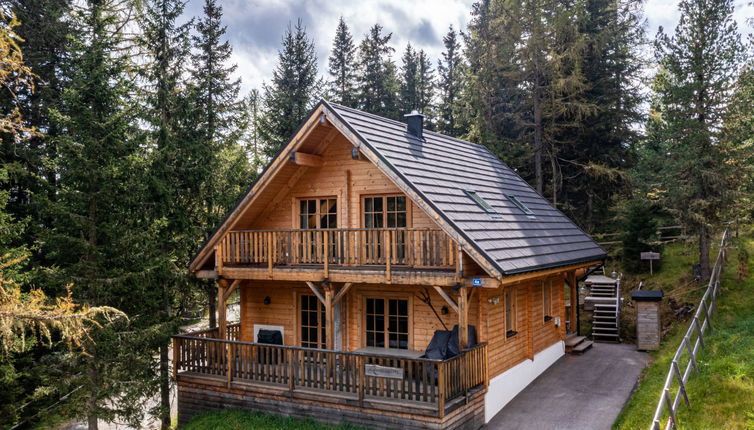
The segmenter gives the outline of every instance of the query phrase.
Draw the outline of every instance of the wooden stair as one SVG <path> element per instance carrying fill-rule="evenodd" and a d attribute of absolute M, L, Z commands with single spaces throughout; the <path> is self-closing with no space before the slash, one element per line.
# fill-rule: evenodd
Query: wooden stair
<path fill-rule="evenodd" d="M 574 334 L 570 334 L 565 341 L 565 347 L 566 353 L 575 354 L 581 354 L 593 346 L 593 342 L 589 340 L 584 336 L 578 336 Z"/>

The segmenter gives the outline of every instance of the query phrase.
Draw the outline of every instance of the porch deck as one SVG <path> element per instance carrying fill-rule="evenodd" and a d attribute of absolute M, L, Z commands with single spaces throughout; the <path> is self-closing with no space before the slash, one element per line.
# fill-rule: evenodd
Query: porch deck
<path fill-rule="evenodd" d="M 470 398 L 478 398 L 486 389 L 486 344 L 479 344 L 448 360 L 436 360 L 385 355 L 260 344 L 236 341 L 239 331 L 238 324 L 228 326 L 228 336 L 231 340 L 216 339 L 219 334 L 216 329 L 174 337 L 174 373 L 180 389 L 188 393 L 203 387 L 237 400 L 247 398 L 246 402 L 255 402 L 261 399 L 281 399 L 301 405 L 347 408 L 353 412 L 399 414 L 409 416 L 442 419 L 468 404 Z"/>

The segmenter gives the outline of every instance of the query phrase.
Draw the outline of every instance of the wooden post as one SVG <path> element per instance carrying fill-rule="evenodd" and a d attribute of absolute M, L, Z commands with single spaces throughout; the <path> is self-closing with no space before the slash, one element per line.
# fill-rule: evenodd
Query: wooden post
<path fill-rule="evenodd" d="M 334 349 L 334 313 L 333 296 L 334 292 L 331 284 L 326 284 L 324 288 L 325 290 L 325 296 L 324 294 L 325 302 L 326 326 L 326 347 L 329 351 Z"/>
<path fill-rule="evenodd" d="M 569 328 L 570 332 L 574 332 L 577 325 L 577 309 L 579 305 L 578 290 L 577 282 L 575 274 L 575 270 L 567 274 L 567 281 L 570 286 L 570 314 L 569 318 L 570 322 L 570 326 Z"/>
<path fill-rule="evenodd" d="M 273 240 L 275 232 L 268 232 L 267 248 L 268 268 L 268 275 L 271 279 L 273 276 L 274 252 L 273 246 L 274 242 Z"/>
<path fill-rule="evenodd" d="M 218 275 L 220 275 L 222 271 L 223 267 L 223 262 L 222 245 L 224 241 L 220 241 L 220 246 L 216 246 L 215 249 L 215 269 Z"/>
<path fill-rule="evenodd" d="M 445 361 L 437 363 L 438 367 L 438 377 L 437 381 L 438 391 L 438 410 L 439 418 L 443 418 L 445 411 L 445 398 L 446 394 L 445 389 L 446 365 Z"/>
<path fill-rule="evenodd" d="M 462 287 L 459 289 L 458 310 L 459 341 L 459 350 L 462 351 L 468 347 L 468 295 L 467 293 L 468 287 Z"/>
<path fill-rule="evenodd" d="M 386 269 L 386 279 L 388 283 L 391 283 L 391 260 L 392 256 L 391 243 L 391 235 L 389 230 L 385 230 L 385 241 L 384 239 L 385 247 Z"/>
<path fill-rule="evenodd" d="M 532 294 L 531 282 L 525 285 L 526 291 L 526 313 L 525 311 L 526 319 L 526 355 L 528 359 L 533 360 L 534 353 L 533 352 L 533 344 L 532 321 L 532 302 L 531 298 Z"/>
<path fill-rule="evenodd" d="M 226 298 L 226 289 L 228 285 L 228 281 L 225 279 L 219 279 L 218 283 L 217 306 L 218 318 L 217 317 L 218 325 L 219 339 L 227 339 L 227 331 Z"/>
<path fill-rule="evenodd" d="M 324 278 L 329 278 L 329 257 L 330 253 L 329 246 L 329 235 L 327 230 L 323 230 L 322 232 L 324 239 L 323 241 L 324 245 L 323 261 L 324 271 Z"/>
<path fill-rule="evenodd" d="M 358 392 L 359 406 L 363 408 L 363 404 L 365 391 L 366 380 L 365 379 L 365 360 L 364 356 L 359 355 L 357 358 L 359 376 L 358 377 Z"/>
<path fill-rule="evenodd" d="M 232 378 L 233 374 L 234 359 L 233 350 L 233 343 L 227 343 L 227 363 L 226 361 L 227 388 L 231 387 Z"/>
<path fill-rule="evenodd" d="M 172 338 L 173 344 L 173 380 L 177 379 L 177 375 L 180 364 L 180 358 L 181 338 Z"/>

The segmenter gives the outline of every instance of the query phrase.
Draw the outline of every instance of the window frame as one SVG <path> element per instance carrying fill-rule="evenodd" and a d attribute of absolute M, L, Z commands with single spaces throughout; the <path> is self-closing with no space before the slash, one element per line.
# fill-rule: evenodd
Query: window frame
<path fill-rule="evenodd" d="M 505 197 L 527 216 L 528 218 L 533 219 L 537 219 L 534 213 L 526 204 L 522 202 L 518 196 L 510 194 L 506 194 Z"/>
<path fill-rule="evenodd" d="M 518 297 L 516 290 L 513 288 L 508 288 L 503 293 L 503 302 L 504 322 L 506 339 L 514 337 L 518 334 Z M 511 319 L 509 323 L 509 315 Z"/>
<path fill-rule="evenodd" d="M 389 304 L 388 300 L 403 300 L 407 301 L 408 318 L 407 323 L 408 337 L 407 350 L 413 350 L 414 346 L 413 321 L 413 299 L 411 295 L 392 294 L 376 291 L 366 291 L 361 294 L 360 303 L 362 308 L 360 333 L 361 345 L 362 348 L 368 347 L 367 340 L 367 299 L 380 299 L 385 301 L 385 326 L 384 330 L 385 340 L 385 349 L 399 349 L 389 347 L 389 333 L 388 329 L 389 325 L 388 320 Z"/>
<path fill-rule="evenodd" d="M 316 214 L 317 226 L 313 229 L 326 229 L 330 230 L 340 228 L 341 217 L 339 211 L 341 204 L 340 199 L 335 195 L 326 195 L 324 196 L 298 196 L 293 198 L 293 211 L 292 229 L 311 230 L 309 227 L 305 228 L 301 228 L 301 217 L 302 215 L 300 207 L 302 201 L 316 200 Z M 323 213 L 321 210 L 321 200 L 334 200 L 336 205 L 335 210 L 335 226 L 325 228 L 321 227 L 321 217 L 331 213 Z"/>
<path fill-rule="evenodd" d="M 553 280 L 546 280 L 541 282 L 542 288 L 542 302 L 543 320 L 543 324 L 548 324 L 554 320 L 553 304 L 552 295 L 552 284 Z"/>
<path fill-rule="evenodd" d="M 322 322 L 322 318 L 326 318 L 325 313 L 324 304 L 314 295 L 301 292 L 296 295 L 296 340 L 299 347 L 314 348 L 310 346 L 303 346 L 304 340 L 302 335 L 303 321 L 302 316 L 303 306 L 303 297 L 313 297 L 318 305 L 318 321 L 323 323 L 320 329 L 320 337 L 317 342 L 320 346 L 314 349 L 326 349 L 327 344 L 326 341 L 326 322 Z M 310 324 L 305 327 L 312 327 Z"/>
<path fill-rule="evenodd" d="M 412 228 L 413 223 L 412 214 L 412 207 L 411 200 L 405 194 L 399 193 L 386 193 L 382 194 L 363 194 L 359 195 L 360 204 L 359 219 L 359 224 L 360 228 L 380 229 L 393 228 Z M 406 207 L 405 211 L 406 215 L 406 227 L 388 227 L 388 213 L 399 213 L 399 211 L 388 211 L 387 200 L 390 197 L 404 197 L 406 202 Z M 381 198 L 383 201 L 382 219 L 383 227 L 366 227 L 365 215 L 367 214 L 366 209 L 366 198 Z M 369 213 L 377 213 L 373 211 Z"/>

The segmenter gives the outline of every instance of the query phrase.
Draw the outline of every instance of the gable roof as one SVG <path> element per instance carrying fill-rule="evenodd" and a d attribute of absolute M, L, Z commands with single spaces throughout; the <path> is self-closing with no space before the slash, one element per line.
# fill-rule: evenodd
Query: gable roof
<path fill-rule="evenodd" d="M 312 121 L 314 112 L 320 111 L 386 174 L 418 204 L 438 220 L 440 225 L 470 256 L 495 277 L 601 260 L 606 257 L 605 251 L 567 217 L 541 196 L 509 167 L 496 158 L 486 147 L 425 130 L 422 141 L 407 133 L 406 124 L 322 100 L 298 129 Z M 189 265 L 195 271 L 209 254 L 208 248 L 218 241 L 222 233 L 252 199 L 258 184 L 275 173 L 273 168 L 290 149 L 297 139 L 293 138 L 280 151 L 202 247 Z M 474 191 L 494 208 L 495 214 L 491 214 L 472 200 L 466 191 Z M 534 213 L 527 215 L 507 197 L 515 196 Z"/>

